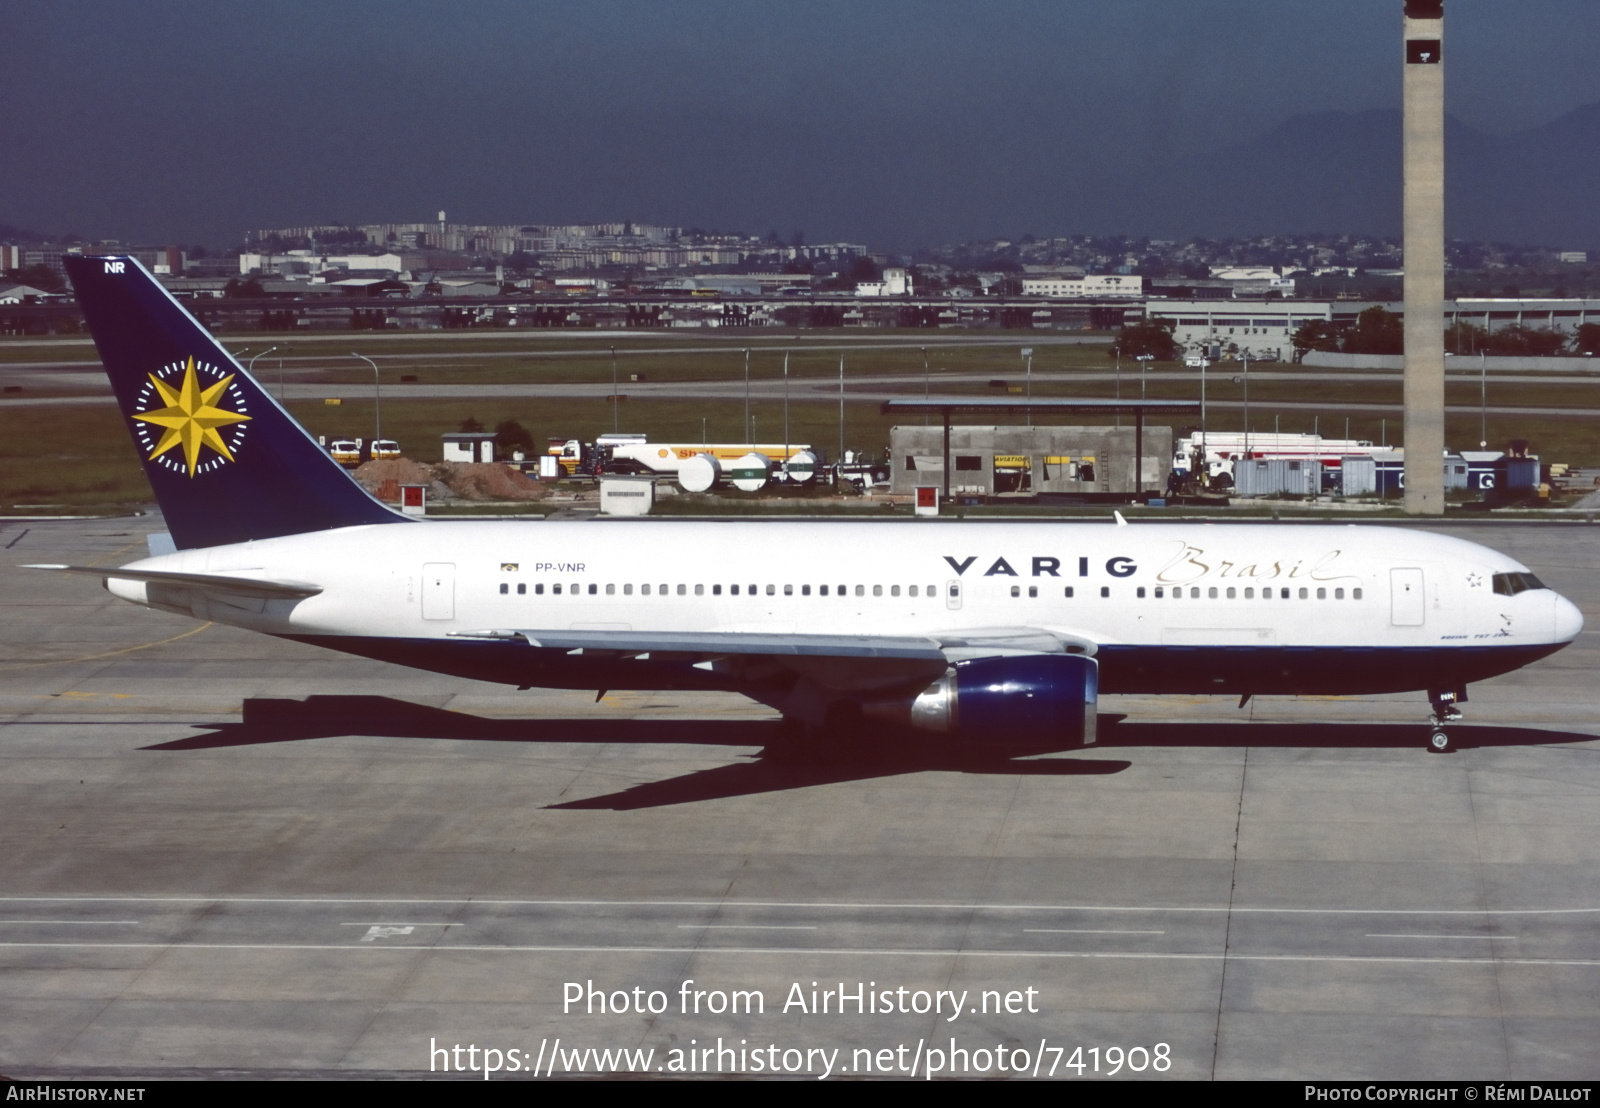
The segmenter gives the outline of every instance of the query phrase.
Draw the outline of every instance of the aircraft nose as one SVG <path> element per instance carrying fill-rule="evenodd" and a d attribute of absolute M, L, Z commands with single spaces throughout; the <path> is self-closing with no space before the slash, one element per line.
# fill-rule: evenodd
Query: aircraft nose
<path fill-rule="evenodd" d="M 1554 641 L 1565 642 L 1573 640 L 1583 628 L 1584 618 L 1582 613 L 1575 604 L 1559 594 L 1554 594 L 1553 635 Z"/>

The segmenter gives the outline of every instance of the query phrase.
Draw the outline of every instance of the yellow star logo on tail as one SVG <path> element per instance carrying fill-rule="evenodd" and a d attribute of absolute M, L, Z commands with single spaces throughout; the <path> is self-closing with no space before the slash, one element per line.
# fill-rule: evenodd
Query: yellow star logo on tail
<path fill-rule="evenodd" d="M 211 387 L 201 390 L 193 357 L 188 360 L 181 387 L 174 389 L 154 374 L 150 374 L 151 381 L 167 407 L 134 414 L 133 418 L 166 429 L 148 457 L 152 459 L 181 444 L 189 476 L 194 477 L 202 446 L 208 447 L 228 461 L 234 460 L 228 447 L 216 429 L 249 420 L 249 416 L 217 407 L 216 402 L 234 379 L 230 374 Z"/>

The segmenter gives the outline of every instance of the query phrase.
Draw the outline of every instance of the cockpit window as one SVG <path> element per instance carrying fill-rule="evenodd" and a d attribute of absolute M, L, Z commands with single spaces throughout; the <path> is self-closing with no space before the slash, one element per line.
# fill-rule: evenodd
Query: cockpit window
<path fill-rule="evenodd" d="M 1498 595 L 1512 596 L 1524 591 L 1547 588 L 1533 573 L 1515 572 L 1513 573 L 1502 573 L 1493 575 L 1493 591 Z"/>

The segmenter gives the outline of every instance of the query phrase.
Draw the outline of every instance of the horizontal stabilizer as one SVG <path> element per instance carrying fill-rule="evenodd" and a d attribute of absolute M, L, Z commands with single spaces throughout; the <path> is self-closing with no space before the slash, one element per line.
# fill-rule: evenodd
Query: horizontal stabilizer
<path fill-rule="evenodd" d="M 130 580 L 193 588 L 212 589 L 238 595 L 260 597 L 266 599 L 302 599 L 321 594 L 322 586 L 303 582 L 208 574 L 82 566 L 40 564 L 24 566 L 20 568 L 87 574 L 106 579 Z"/>

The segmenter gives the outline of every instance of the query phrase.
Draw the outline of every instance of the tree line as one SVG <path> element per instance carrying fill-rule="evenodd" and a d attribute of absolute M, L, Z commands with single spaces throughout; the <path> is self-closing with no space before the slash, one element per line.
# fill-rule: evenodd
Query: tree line
<path fill-rule="evenodd" d="M 1600 353 L 1600 324 L 1584 323 L 1572 336 L 1553 329 L 1514 324 L 1491 331 L 1470 323 L 1456 322 L 1444 331 L 1445 351 L 1455 355 L 1556 356 L 1566 354 Z M 1306 351 L 1399 355 L 1404 353 L 1403 318 L 1379 306 L 1362 311 L 1353 323 L 1339 323 L 1329 320 L 1312 320 L 1301 327 L 1291 337 L 1298 359 Z"/>

